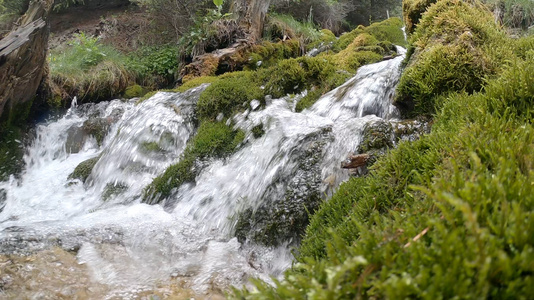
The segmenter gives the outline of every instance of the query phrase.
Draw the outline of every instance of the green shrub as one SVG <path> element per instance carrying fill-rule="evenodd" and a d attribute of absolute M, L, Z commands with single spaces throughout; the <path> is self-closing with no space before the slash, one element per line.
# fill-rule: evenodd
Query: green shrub
<path fill-rule="evenodd" d="M 126 65 L 129 70 L 136 75 L 136 81 L 146 86 L 161 87 L 173 82 L 175 75 L 179 66 L 179 61 L 178 57 L 179 51 L 178 46 L 168 45 L 152 47 L 144 47 L 129 55 L 126 61 Z"/>

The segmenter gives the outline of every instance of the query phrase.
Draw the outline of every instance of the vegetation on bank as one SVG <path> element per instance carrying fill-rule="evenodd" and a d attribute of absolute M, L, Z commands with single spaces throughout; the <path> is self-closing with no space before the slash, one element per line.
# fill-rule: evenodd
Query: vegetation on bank
<path fill-rule="evenodd" d="M 259 281 L 255 281 L 256 291 L 235 290 L 232 297 L 242 299 L 287 299 L 414 298 L 440 299 L 457 297 L 472 298 L 525 299 L 534 293 L 533 259 L 534 247 L 534 167 L 534 128 L 532 124 L 534 97 L 534 45 L 531 38 L 511 39 L 493 22 L 486 22 L 492 18 L 489 11 L 475 2 L 456 0 L 438 0 L 422 17 L 411 39 L 415 52 L 424 53 L 426 48 L 447 49 L 447 55 L 435 56 L 432 68 L 455 73 L 447 80 L 462 82 L 466 68 L 478 68 L 472 63 L 466 63 L 463 47 L 468 47 L 477 55 L 483 56 L 490 71 L 475 73 L 474 81 L 480 80 L 476 89 L 464 84 L 452 84 L 427 92 L 424 85 L 415 83 L 422 79 L 409 72 L 410 68 L 423 68 L 432 74 L 427 57 L 422 54 L 413 56 L 399 87 L 402 98 L 402 89 L 409 86 L 414 94 L 413 99 L 420 113 L 435 115 L 431 133 L 414 142 L 404 142 L 377 161 L 368 176 L 352 179 L 341 186 L 332 199 L 324 203 L 312 219 L 302 243 L 297 252 L 297 262 L 274 287 Z M 438 76 L 429 76 L 426 80 L 428 86 L 432 87 L 449 82 Z M 462 68 L 441 66 L 452 62 L 465 63 Z M 450 32 L 456 32 L 458 37 L 453 37 Z"/>

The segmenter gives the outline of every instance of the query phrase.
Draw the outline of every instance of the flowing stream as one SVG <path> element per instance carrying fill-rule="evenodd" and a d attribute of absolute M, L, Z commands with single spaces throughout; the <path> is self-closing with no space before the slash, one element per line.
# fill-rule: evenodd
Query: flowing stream
<path fill-rule="evenodd" d="M 254 101 L 249 109 L 228 121 L 247 132 L 245 141 L 234 154 L 227 158 L 196 162 L 201 170 L 194 184 L 183 184 L 161 205 L 141 204 L 142 190 L 169 166 L 177 161 L 196 130 L 191 118 L 198 96 L 205 85 L 182 94 L 161 92 L 139 104 L 132 100 L 74 106 L 61 118 L 38 125 L 35 139 L 25 152 L 26 169 L 21 176 L 0 184 L 0 266 L 17 270 L 0 272 L 0 295 L 12 297 L 17 288 L 23 297 L 68 298 L 76 296 L 96 299 L 113 298 L 140 298 L 152 295 L 185 297 L 216 298 L 231 285 L 242 286 L 253 276 L 269 281 L 271 276 L 278 277 L 292 264 L 291 246 L 294 239 L 289 237 L 275 246 L 262 246 L 253 242 L 242 243 L 235 237 L 239 214 L 245 211 L 260 211 L 278 199 L 304 202 L 311 190 L 326 198 L 349 174 L 339 164 L 358 147 L 365 123 L 398 117 L 391 100 L 399 75 L 402 56 L 360 68 L 356 76 L 340 87 L 323 96 L 313 107 L 301 113 L 294 113 L 295 98 L 269 99 L 263 109 Z M 68 177 L 78 164 L 92 158 L 99 158 L 86 183 Z M 265 133 L 256 139 L 250 131 L 261 123 Z M 105 135 L 83 133 L 104 128 Z"/>

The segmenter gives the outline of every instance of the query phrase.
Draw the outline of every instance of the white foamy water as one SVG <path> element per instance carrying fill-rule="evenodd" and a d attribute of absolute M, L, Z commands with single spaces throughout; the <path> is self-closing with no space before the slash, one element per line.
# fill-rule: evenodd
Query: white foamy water
<path fill-rule="evenodd" d="M 38 126 L 36 139 L 27 150 L 25 171 L 20 178 L 0 183 L 0 189 L 6 192 L 5 206 L 0 213 L 0 253 L 26 254 L 44 249 L 52 245 L 77 251 L 78 262 L 87 266 L 94 281 L 111 287 L 108 296 L 131 297 L 127 292 L 148 290 L 173 278 L 187 278 L 189 288 L 200 294 L 216 289 L 225 289 L 232 285 L 243 285 L 251 276 L 269 280 L 269 276 L 279 277 L 293 260 L 288 248 L 289 240 L 276 247 L 266 247 L 251 243 L 241 244 L 234 236 L 239 212 L 269 206 L 270 201 L 287 197 L 289 188 L 295 198 L 307 193 L 309 188 L 304 183 L 311 181 L 321 195 L 329 195 L 349 175 L 339 164 L 358 147 L 364 125 L 380 118 L 392 118 L 397 114 L 391 103 L 394 87 L 399 77 L 401 57 L 360 68 L 357 75 L 344 85 L 322 97 L 313 107 L 301 113 L 294 113 L 291 98 L 274 99 L 264 108 L 251 109 L 232 118 L 235 127 L 248 132 L 247 137 L 236 153 L 227 158 L 204 162 L 195 184 L 186 184 L 176 189 L 163 205 L 149 205 L 141 203 L 142 190 L 169 166 L 177 162 L 187 142 L 196 133 L 191 118 L 198 95 L 205 86 L 184 93 L 160 93 L 140 104 L 117 101 L 74 107 L 62 118 Z M 99 159 L 86 183 L 67 178 L 79 163 L 94 157 Z M 103 125 L 107 133 L 101 143 L 83 132 L 84 123 Z M 261 123 L 265 132 L 264 136 L 253 138 L 251 129 Z M 308 161 L 309 152 L 320 159 L 306 171 L 301 170 Z M 109 193 L 110 186 L 119 187 L 115 193 Z"/>

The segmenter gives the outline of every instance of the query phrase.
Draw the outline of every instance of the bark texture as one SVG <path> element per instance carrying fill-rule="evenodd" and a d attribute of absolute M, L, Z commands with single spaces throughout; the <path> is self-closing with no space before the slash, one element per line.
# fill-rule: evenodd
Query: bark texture
<path fill-rule="evenodd" d="M 266 15 L 270 6 L 271 0 L 233 0 L 231 10 L 234 15 L 238 16 L 238 23 L 244 28 L 248 31 L 249 37 L 251 41 L 255 42 L 261 39 L 263 33 L 263 29 Z"/>
<path fill-rule="evenodd" d="M 45 74 L 49 32 L 48 20 L 48 16 L 54 0 L 35 0 L 31 2 L 27 12 L 18 22 L 20 25 L 4 38 L 0 42 L 0 119 L 6 119 L 4 114 L 8 113 L 13 109 L 21 105 L 33 100 Z"/>

